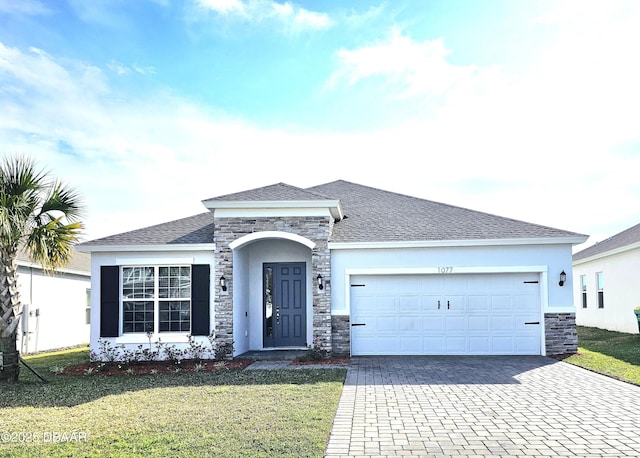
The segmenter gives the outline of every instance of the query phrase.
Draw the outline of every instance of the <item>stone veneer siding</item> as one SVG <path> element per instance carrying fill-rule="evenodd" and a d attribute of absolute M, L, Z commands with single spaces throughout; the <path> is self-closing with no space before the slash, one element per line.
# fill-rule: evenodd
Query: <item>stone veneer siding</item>
<path fill-rule="evenodd" d="M 347 315 L 334 315 L 332 318 L 332 346 L 333 354 L 337 356 L 350 356 L 350 317 Z"/>
<path fill-rule="evenodd" d="M 577 353 L 578 337 L 577 339 L 576 318 L 575 313 L 545 313 L 545 333 L 546 355 L 572 354 Z"/>
<path fill-rule="evenodd" d="M 233 254 L 228 244 L 248 234 L 266 231 L 281 231 L 298 235 L 313 241 L 316 245 L 311 254 L 312 262 L 311 271 L 306 273 L 313 279 L 313 304 L 312 308 L 313 320 L 313 339 L 324 351 L 332 352 L 331 305 L 329 288 L 319 290 L 314 283 L 319 273 L 326 280 L 331 279 L 329 240 L 333 228 L 334 220 L 328 217 L 272 217 L 238 218 L 220 217 L 214 218 L 215 262 L 215 275 L 213 280 L 215 288 L 214 309 L 214 327 L 217 343 L 232 344 L 233 338 Z M 227 284 L 227 291 L 223 292 L 220 287 L 220 276 L 224 276 Z"/>

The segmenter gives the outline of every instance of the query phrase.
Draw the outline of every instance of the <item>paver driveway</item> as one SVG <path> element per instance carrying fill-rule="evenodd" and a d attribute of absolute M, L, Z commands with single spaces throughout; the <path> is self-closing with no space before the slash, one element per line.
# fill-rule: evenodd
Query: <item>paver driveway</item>
<path fill-rule="evenodd" d="M 550 358 L 534 356 L 466 357 L 366 357 L 352 358 L 326 454 L 327 457 L 422 456 L 436 457 L 441 456 L 640 456 L 640 387 L 620 382 Z"/>

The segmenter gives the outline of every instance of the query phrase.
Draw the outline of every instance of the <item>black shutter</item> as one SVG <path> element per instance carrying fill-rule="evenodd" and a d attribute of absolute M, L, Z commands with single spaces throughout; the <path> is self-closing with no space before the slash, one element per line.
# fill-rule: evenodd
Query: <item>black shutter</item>
<path fill-rule="evenodd" d="M 191 284 L 192 288 L 191 297 L 192 302 L 191 307 L 191 335 L 198 336 L 207 336 L 210 332 L 209 323 L 210 325 L 210 265 L 204 264 L 202 265 L 192 265 L 192 275 Z"/>
<path fill-rule="evenodd" d="M 100 337 L 117 337 L 119 334 L 119 266 L 101 266 L 100 291 Z"/>

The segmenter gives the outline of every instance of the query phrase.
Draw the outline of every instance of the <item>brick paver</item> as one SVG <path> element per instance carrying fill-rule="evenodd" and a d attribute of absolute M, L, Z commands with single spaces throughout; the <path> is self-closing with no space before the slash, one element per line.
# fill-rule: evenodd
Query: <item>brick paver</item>
<path fill-rule="evenodd" d="M 617 381 L 550 358 L 533 356 L 461 357 L 364 357 L 352 358 L 325 456 L 329 458 L 344 457 L 391 457 L 395 456 L 450 457 L 485 457 L 490 456 L 531 457 L 550 456 L 611 457 L 640 456 L 640 387 Z"/>

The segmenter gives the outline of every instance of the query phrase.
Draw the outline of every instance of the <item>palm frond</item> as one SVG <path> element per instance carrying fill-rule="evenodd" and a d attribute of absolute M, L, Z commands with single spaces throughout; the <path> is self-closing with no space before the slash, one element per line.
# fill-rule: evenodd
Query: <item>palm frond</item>
<path fill-rule="evenodd" d="M 33 228 L 30 235 L 27 240 L 27 248 L 34 261 L 42 265 L 45 270 L 51 272 L 58 267 L 63 267 L 68 264 L 72 256 L 72 247 L 77 242 L 83 226 L 80 222 L 75 222 L 64 224 L 59 217 L 44 225 Z"/>
<path fill-rule="evenodd" d="M 48 215 L 52 216 L 58 213 L 62 214 L 67 220 L 75 220 L 82 215 L 82 208 L 80 196 L 76 190 L 65 186 L 61 182 L 57 181 L 51 187 L 40 209 L 40 215 Z"/>
<path fill-rule="evenodd" d="M 72 245 L 76 243 L 83 226 L 78 221 L 82 214 L 82 208 L 80 196 L 75 190 L 64 185 L 60 181 L 53 179 L 45 172 L 37 168 L 35 161 L 24 156 L 4 157 L 0 171 L 0 247 L 7 252 L 15 252 L 19 247 L 25 245 L 33 259 L 48 269 L 52 270 L 67 263 L 69 259 Z"/>

